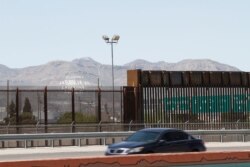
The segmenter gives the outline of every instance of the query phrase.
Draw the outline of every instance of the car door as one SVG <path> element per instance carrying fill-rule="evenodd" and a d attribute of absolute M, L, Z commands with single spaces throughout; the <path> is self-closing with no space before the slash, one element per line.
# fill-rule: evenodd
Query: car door
<path fill-rule="evenodd" d="M 176 152 L 184 152 L 191 151 L 190 148 L 190 144 L 191 140 L 189 140 L 190 138 L 188 134 L 182 131 L 179 131 L 175 133 L 175 137 L 174 141 L 176 144 Z"/>
<path fill-rule="evenodd" d="M 159 143 L 157 150 L 157 152 L 163 153 L 168 152 L 184 152 L 190 149 L 187 143 L 188 137 L 188 135 L 187 134 L 180 131 L 171 131 L 173 132 L 168 132 L 166 133 L 160 138 Z"/>

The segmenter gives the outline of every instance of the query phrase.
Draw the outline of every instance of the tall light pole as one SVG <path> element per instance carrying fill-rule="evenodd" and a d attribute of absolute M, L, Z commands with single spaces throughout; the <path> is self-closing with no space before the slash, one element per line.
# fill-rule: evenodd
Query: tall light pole
<path fill-rule="evenodd" d="M 114 43 L 118 43 L 118 41 L 120 37 L 119 35 L 114 35 L 111 40 L 108 36 L 105 35 L 102 37 L 106 43 L 111 44 L 111 50 L 112 66 L 112 93 L 113 91 L 112 96 L 112 108 L 113 118 L 113 122 L 115 121 L 115 117 L 114 104 L 114 70 L 113 55 L 113 45 Z"/>

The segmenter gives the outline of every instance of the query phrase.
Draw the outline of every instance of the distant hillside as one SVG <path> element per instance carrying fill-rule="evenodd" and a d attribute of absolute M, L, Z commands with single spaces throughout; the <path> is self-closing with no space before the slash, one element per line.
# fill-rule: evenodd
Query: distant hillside
<path fill-rule="evenodd" d="M 69 88 L 76 87 L 78 88 L 95 87 L 98 85 L 98 80 L 100 86 L 112 86 L 111 65 L 105 65 L 95 61 L 92 59 L 87 57 L 85 58 L 76 59 L 70 62 L 66 61 L 56 61 L 50 62 L 46 64 L 17 69 L 12 69 L 7 67 L 3 65 L 0 65 L 0 85 L 5 86 L 8 79 L 10 81 L 10 85 L 15 86 L 57 86 Z M 126 64 L 122 66 L 114 66 L 115 86 L 121 86 L 126 85 L 127 79 L 127 70 L 131 69 L 154 70 L 184 71 L 241 71 L 235 67 L 220 63 L 207 59 L 189 59 L 174 63 L 169 63 L 162 61 L 154 63 L 143 60 L 136 60 L 132 62 Z"/>
<path fill-rule="evenodd" d="M 129 68 L 135 69 L 154 70 L 160 70 L 179 71 L 241 71 L 235 67 L 220 63 L 207 59 L 187 59 L 176 63 L 167 63 L 163 61 L 158 61 L 160 62 L 153 63 L 143 60 L 136 60 L 130 63 L 124 65 L 127 66 Z"/>

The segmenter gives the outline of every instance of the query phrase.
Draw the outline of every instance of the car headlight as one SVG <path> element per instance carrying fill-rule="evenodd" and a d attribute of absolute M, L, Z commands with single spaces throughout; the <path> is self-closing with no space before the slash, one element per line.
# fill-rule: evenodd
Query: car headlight
<path fill-rule="evenodd" d="M 140 152 L 145 148 L 143 147 L 135 147 L 137 148 L 132 148 L 128 150 L 128 153 L 135 153 Z"/>

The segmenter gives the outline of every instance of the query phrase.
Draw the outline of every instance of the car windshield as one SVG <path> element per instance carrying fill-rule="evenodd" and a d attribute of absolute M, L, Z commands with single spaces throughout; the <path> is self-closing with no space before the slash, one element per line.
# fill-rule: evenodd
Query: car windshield
<path fill-rule="evenodd" d="M 154 132 L 144 131 L 140 131 L 138 132 L 137 132 L 129 137 L 128 137 L 126 141 L 142 142 L 148 142 L 156 140 L 157 138 L 160 134 L 159 132 Z"/>

